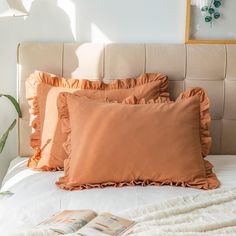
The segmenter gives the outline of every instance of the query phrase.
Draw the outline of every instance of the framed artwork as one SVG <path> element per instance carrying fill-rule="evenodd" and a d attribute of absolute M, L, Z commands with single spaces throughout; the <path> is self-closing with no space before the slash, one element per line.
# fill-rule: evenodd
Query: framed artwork
<path fill-rule="evenodd" d="M 190 44 L 236 44 L 236 16 L 235 12 L 236 8 L 236 0 L 186 0 L 187 2 L 186 20 L 185 39 L 185 43 Z"/>

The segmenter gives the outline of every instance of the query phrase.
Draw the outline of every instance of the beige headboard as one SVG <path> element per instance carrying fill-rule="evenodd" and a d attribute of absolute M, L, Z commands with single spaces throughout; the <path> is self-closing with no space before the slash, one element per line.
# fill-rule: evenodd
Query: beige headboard
<path fill-rule="evenodd" d="M 35 70 L 41 70 L 67 77 L 75 77 L 89 79 L 93 80 L 97 79 L 108 81 L 119 78 L 124 78 L 136 76 L 144 72 L 162 72 L 167 74 L 170 80 L 169 87 L 173 100 L 186 88 L 196 86 L 204 87 L 207 90 L 211 100 L 211 111 L 212 119 L 211 132 L 213 139 L 212 154 L 236 154 L 236 45 L 192 45 L 144 44 L 96 44 L 88 43 L 84 44 L 74 43 L 21 43 L 18 49 L 18 78 L 19 84 L 18 95 L 23 113 L 23 118 L 19 123 L 19 155 L 24 156 L 28 156 L 33 153 L 29 145 L 29 139 L 30 131 L 29 124 L 28 105 L 25 99 L 25 89 L 24 82 L 28 75 Z"/>

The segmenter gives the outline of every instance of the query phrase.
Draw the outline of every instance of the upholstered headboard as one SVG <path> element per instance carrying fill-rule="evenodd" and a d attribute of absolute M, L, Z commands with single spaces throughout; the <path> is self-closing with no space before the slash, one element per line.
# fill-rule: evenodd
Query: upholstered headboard
<path fill-rule="evenodd" d="M 89 79 L 93 80 L 98 79 L 103 80 L 108 82 L 114 79 L 121 78 L 133 77 L 145 72 L 162 72 L 168 75 L 170 82 L 168 86 L 174 100 L 185 88 L 196 86 L 204 87 L 207 90 L 211 100 L 211 111 L 212 119 L 211 132 L 213 139 L 212 154 L 236 154 L 236 45 L 180 45 L 158 44 L 97 44 L 87 43 L 83 44 L 75 43 L 21 43 L 18 48 L 18 96 L 23 113 L 23 117 L 19 124 L 19 155 L 24 156 L 28 156 L 33 153 L 29 145 L 29 139 L 30 133 L 28 107 L 25 97 L 25 79 L 35 70 L 42 70 L 62 76 L 67 77 L 75 77 Z"/>

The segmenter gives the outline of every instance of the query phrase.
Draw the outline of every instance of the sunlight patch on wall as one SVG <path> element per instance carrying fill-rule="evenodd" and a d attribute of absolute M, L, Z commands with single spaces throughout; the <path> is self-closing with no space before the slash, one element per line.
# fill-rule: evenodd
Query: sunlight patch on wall
<path fill-rule="evenodd" d="M 58 0 L 57 4 L 58 6 L 59 7 L 66 13 L 70 21 L 71 30 L 74 38 L 75 40 L 77 39 L 76 30 L 76 14 L 75 3 L 71 0 L 66 0 L 68 1 L 62 0 Z"/>
<path fill-rule="evenodd" d="M 200 8 L 202 8 L 204 6 L 208 5 L 210 1 L 211 0 L 192 0 L 191 3 L 192 6 L 196 6 Z"/>
<path fill-rule="evenodd" d="M 112 42 L 102 31 L 96 24 L 92 23 L 91 24 L 91 42 L 100 43 L 108 43 Z"/>
<path fill-rule="evenodd" d="M 0 17 L 23 17 L 27 15 L 28 15 L 28 13 L 23 4 L 21 0 L 0 0 Z"/>
<path fill-rule="evenodd" d="M 27 11 L 30 11 L 31 6 L 34 0 L 22 0 L 22 3 Z"/>

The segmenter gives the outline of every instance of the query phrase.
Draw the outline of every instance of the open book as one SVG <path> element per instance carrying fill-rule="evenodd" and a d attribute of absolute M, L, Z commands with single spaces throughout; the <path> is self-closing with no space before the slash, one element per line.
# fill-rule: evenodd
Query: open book
<path fill-rule="evenodd" d="M 67 210 L 55 215 L 36 226 L 36 229 L 50 230 L 57 233 L 64 235 L 92 236 L 105 236 L 110 235 L 115 236 L 126 235 L 131 229 L 135 222 L 113 215 L 109 213 L 104 213 L 97 215 L 95 211 L 89 210 Z"/>

